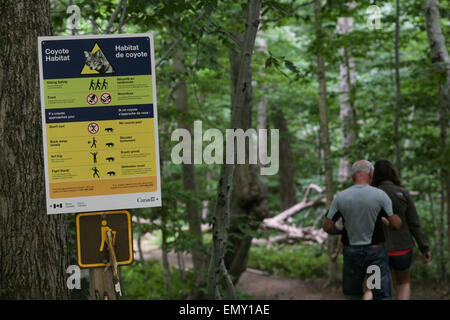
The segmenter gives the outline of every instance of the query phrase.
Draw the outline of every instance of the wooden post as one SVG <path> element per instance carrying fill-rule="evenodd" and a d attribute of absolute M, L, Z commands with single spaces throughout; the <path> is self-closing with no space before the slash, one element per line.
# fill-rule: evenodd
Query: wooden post
<path fill-rule="evenodd" d="M 109 255 L 109 262 L 105 268 L 94 268 L 90 269 L 90 290 L 91 298 L 95 300 L 117 300 L 122 297 L 122 293 L 121 289 L 118 269 L 119 269 L 114 248 L 114 242 L 112 234 L 112 230 L 111 229 L 107 231 L 107 238 L 106 243 L 108 247 Z"/>
<path fill-rule="evenodd" d="M 131 214 L 127 211 L 119 210 L 117 211 L 79 213 L 76 218 L 77 236 L 78 264 L 82 267 L 89 268 L 90 278 L 90 295 L 92 300 L 114 300 L 121 299 L 123 295 L 120 281 L 119 264 L 125 265 L 133 262 L 132 234 L 131 227 Z"/>
<path fill-rule="evenodd" d="M 106 271 L 103 267 L 96 268 L 89 268 L 90 274 L 90 291 L 91 299 L 96 300 L 117 300 L 117 299 L 114 287 L 112 270 L 109 267 Z"/>

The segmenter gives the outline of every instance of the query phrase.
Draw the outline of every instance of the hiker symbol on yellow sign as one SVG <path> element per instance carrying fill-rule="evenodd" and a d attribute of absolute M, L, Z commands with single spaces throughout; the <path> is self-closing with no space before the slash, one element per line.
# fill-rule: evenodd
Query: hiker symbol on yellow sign
<path fill-rule="evenodd" d="M 127 265 L 133 263 L 133 252 L 131 222 L 131 215 L 129 211 L 125 210 L 111 211 L 80 213 L 76 217 L 78 265 L 85 268 L 106 266 L 109 260 L 109 254 L 107 249 L 106 236 L 107 231 L 111 229 L 113 240 L 112 240 L 118 265 Z"/>

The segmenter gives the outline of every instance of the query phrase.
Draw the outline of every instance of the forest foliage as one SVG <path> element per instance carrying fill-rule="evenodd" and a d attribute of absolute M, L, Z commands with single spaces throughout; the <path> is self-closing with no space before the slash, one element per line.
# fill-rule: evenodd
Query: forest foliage
<path fill-rule="evenodd" d="M 262 3 L 260 25 L 251 64 L 253 101 L 252 128 L 258 127 L 258 105 L 265 101 L 267 108 L 267 128 L 276 128 L 276 120 L 281 114 L 288 130 L 280 130 L 280 140 L 290 141 L 289 158 L 280 150 L 280 166 L 288 166 L 297 199 L 302 199 L 307 187 L 312 183 L 325 187 L 324 162 L 320 142 L 316 55 L 324 57 L 326 76 L 330 146 L 333 172 L 334 191 L 338 192 L 351 184 L 350 179 L 339 183 L 339 162 L 341 158 L 371 160 L 388 159 L 395 163 L 396 142 L 401 146 L 401 174 L 405 188 L 412 191 L 425 233 L 430 243 L 433 255 L 432 272 L 420 272 L 429 280 L 442 279 L 448 272 L 450 224 L 440 171 L 449 169 L 450 150 L 441 146 L 440 110 L 445 102 L 439 99 L 439 82 L 445 82 L 445 63 L 434 63 L 430 57 L 423 0 L 400 2 L 399 64 L 395 63 L 395 37 L 396 3 L 392 0 L 377 2 L 381 10 L 381 29 L 369 29 L 367 9 L 374 1 L 356 1 L 352 10 L 343 1 L 325 0 L 320 10 L 323 31 L 319 40 L 315 33 L 313 1 L 299 0 L 267 0 Z M 155 38 L 156 76 L 160 133 L 163 209 L 141 209 L 132 211 L 134 217 L 139 217 L 134 226 L 135 239 L 148 233 L 165 234 L 165 241 L 157 243 L 168 252 L 190 252 L 200 249 L 208 258 L 211 241 L 202 241 L 190 231 L 186 208 L 189 203 L 197 204 L 203 227 L 212 222 L 221 165 L 195 165 L 196 192 L 183 188 L 183 167 L 172 163 L 170 153 L 176 142 L 171 141 L 171 133 L 183 122 L 193 125 L 194 120 L 201 120 L 204 131 L 210 128 L 226 129 L 231 120 L 231 80 L 230 50 L 240 50 L 234 35 L 244 33 L 247 1 L 194 0 L 190 1 L 134 0 L 64 1 L 51 1 L 51 16 L 54 35 L 153 32 Z M 276 246 L 254 245 L 250 251 L 249 266 L 289 277 L 326 277 L 328 261 L 325 247 L 306 243 L 294 245 L 291 241 Z M 340 108 L 340 67 L 343 63 L 340 48 L 346 48 L 354 62 L 354 83 L 349 94 L 356 113 L 357 140 L 350 146 L 342 148 Z M 268 218 L 281 213 L 281 176 L 277 175 L 258 177 L 267 187 Z M 292 226 L 321 228 L 320 217 L 325 211 L 324 205 L 303 210 L 288 221 Z M 162 272 L 142 275 L 151 270 L 151 263 L 141 264 L 137 260 L 135 266 L 122 268 L 126 279 L 162 280 Z M 251 227 L 252 220 L 237 226 L 241 234 L 256 239 L 267 239 L 278 232 Z M 67 27 L 66 7 L 73 3 L 81 8 L 81 25 L 74 32 Z M 189 109 L 187 113 L 176 107 L 176 87 L 182 80 L 186 83 Z M 449 1 L 440 1 L 441 27 L 448 44 L 450 38 Z M 401 87 L 398 136 L 395 136 L 396 96 L 396 67 L 399 72 Z M 352 33 L 338 34 L 337 29 L 338 17 L 352 17 L 354 21 Z M 172 290 L 178 292 L 177 271 L 171 271 Z M 136 281 L 131 281 L 128 286 L 133 295 L 138 293 Z M 174 59 L 182 60 L 184 71 L 175 70 Z M 187 287 L 194 287 L 194 276 L 188 273 Z M 126 3 L 126 8 L 122 5 L 115 19 L 111 20 L 119 3 Z M 165 298 L 171 296 L 162 294 L 145 298 Z M 262 221 L 254 221 L 257 227 Z"/>

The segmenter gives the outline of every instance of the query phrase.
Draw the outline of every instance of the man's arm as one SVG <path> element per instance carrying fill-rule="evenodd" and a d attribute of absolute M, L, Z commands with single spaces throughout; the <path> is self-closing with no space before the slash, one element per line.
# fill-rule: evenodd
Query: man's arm
<path fill-rule="evenodd" d="M 323 225 L 323 230 L 329 234 L 335 235 L 343 233 L 342 232 L 342 230 L 336 227 L 335 223 L 336 222 L 326 217 L 325 218 Z"/>
<path fill-rule="evenodd" d="M 325 216 L 325 221 L 324 219 L 323 227 L 324 231 L 330 234 L 338 234 L 342 233 L 342 230 L 341 230 L 335 226 L 336 221 L 338 220 L 341 215 L 339 211 L 338 204 L 338 196 L 336 196 L 331 203 L 328 211 Z"/>
<path fill-rule="evenodd" d="M 386 215 L 389 223 L 389 227 L 394 230 L 398 230 L 402 227 L 402 222 L 399 216 L 398 215 L 393 213 L 392 201 L 389 197 L 384 191 L 380 189 L 383 195 L 382 198 L 382 206 L 384 210 L 384 215 Z M 384 220 L 383 222 L 385 224 L 386 224 Z"/>
<path fill-rule="evenodd" d="M 402 221 L 398 215 L 396 214 L 394 214 L 388 217 L 389 224 L 389 227 L 394 230 L 398 230 L 400 229 L 402 225 Z"/>

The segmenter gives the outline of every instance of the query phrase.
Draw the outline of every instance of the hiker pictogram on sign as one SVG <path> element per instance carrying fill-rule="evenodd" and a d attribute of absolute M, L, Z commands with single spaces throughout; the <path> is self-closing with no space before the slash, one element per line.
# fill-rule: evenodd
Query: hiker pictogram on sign
<path fill-rule="evenodd" d="M 91 152 L 91 154 L 93 157 L 93 162 L 96 163 L 97 163 L 97 156 L 98 152 Z"/>
<path fill-rule="evenodd" d="M 98 102 L 98 98 L 96 94 L 90 93 L 89 95 L 88 93 L 87 100 L 88 104 L 93 105 L 94 105 Z"/>
<path fill-rule="evenodd" d="M 97 167 L 94 167 L 90 169 L 94 172 L 93 174 L 93 178 L 96 178 L 94 177 L 100 178 L 99 173 L 99 169 L 98 171 Z"/>
<path fill-rule="evenodd" d="M 92 145 L 91 146 L 91 148 L 95 148 L 97 147 L 96 143 L 97 141 L 94 136 L 92 139 L 92 141 L 88 141 L 88 144 Z"/>
<path fill-rule="evenodd" d="M 127 265 L 133 262 L 132 232 L 131 227 L 131 214 L 127 211 L 112 211 L 80 213 L 76 217 L 77 245 L 78 264 L 82 267 L 103 267 L 107 265 L 109 259 L 108 248 L 108 241 L 113 245 L 118 265 Z M 108 240 L 108 233 L 112 237 Z"/>
<path fill-rule="evenodd" d="M 96 42 L 94 46 L 90 52 L 84 51 L 85 60 L 85 64 L 81 70 L 80 74 L 100 74 L 113 73 L 115 72 L 112 66 Z"/>
<path fill-rule="evenodd" d="M 107 90 L 108 88 L 108 83 L 106 79 L 103 79 L 103 81 L 101 84 L 100 79 L 97 79 L 96 82 L 92 79 L 89 86 L 89 90 Z"/>
<path fill-rule="evenodd" d="M 102 220 L 101 235 L 101 242 L 99 251 L 103 251 L 107 240 L 107 231 L 110 230 L 112 231 L 113 239 L 113 246 L 115 243 L 116 234 L 117 232 L 112 230 L 107 224 L 107 222 L 106 220 Z"/>

